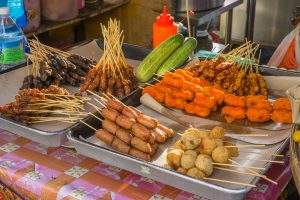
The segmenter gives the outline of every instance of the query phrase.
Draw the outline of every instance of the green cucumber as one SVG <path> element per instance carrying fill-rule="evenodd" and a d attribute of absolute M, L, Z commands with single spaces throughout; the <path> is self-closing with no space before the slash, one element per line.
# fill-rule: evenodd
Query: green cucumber
<path fill-rule="evenodd" d="M 189 56 L 194 50 L 197 46 L 197 40 L 194 38 L 189 38 L 184 41 L 184 42 L 180 47 L 176 49 L 174 53 L 162 64 L 158 70 L 157 74 L 160 76 L 161 76 L 166 72 L 170 71 L 170 70 L 182 65 L 185 63 Z"/>
<path fill-rule="evenodd" d="M 183 43 L 184 39 L 184 38 L 181 34 L 177 34 L 175 35 L 170 37 L 160 44 L 147 55 L 147 57 L 138 65 L 136 76 L 139 82 L 144 82 L 148 81 L 152 77 L 154 73 L 156 73 L 159 68 L 164 61 L 169 58 L 170 55 Z"/>

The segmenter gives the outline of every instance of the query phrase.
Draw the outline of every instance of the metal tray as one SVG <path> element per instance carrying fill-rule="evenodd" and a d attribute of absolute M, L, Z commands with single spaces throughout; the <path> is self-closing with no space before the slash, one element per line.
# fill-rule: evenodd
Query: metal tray
<path fill-rule="evenodd" d="M 79 122 L 70 125 L 57 122 L 52 122 L 33 125 L 24 125 L 0 115 L 0 126 L 1 128 L 32 140 L 52 147 L 56 147 L 61 145 L 67 142 L 67 138 L 66 133 L 74 129 L 81 123 Z M 22 84 L 23 79 L 27 74 L 27 68 L 24 64 L 0 73 L 0 87 L 1 91 L 0 96 L 0 105 L 11 102 Z M 123 44 L 123 50 L 126 58 L 131 61 L 138 62 L 144 58 L 150 51 L 150 50 L 140 47 L 132 45 L 127 44 Z M 69 51 L 73 52 L 80 48 L 93 43 L 100 50 L 104 40 L 98 39 L 96 40 L 89 40 L 82 43 L 73 47 Z M 89 51 L 82 52 L 84 56 L 89 57 L 93 56 L 96 57 L 100 57 L 99 52 L 95 51 L 89 49 Z M 69 92 L 74 93 L 78 92 L 79 87 L 66 86 L 62 85 L 62 87 L 66 88 Z M 130 95 L 134 93 L 134 90 Z M 92 109 L 87 111 L 93 111 Z"/>
<path fill-rule="evenodd" d="M 94 131 L 82 124 L 77 127 L 68 133 L 68 138 L 74 145 L 78 153 L 109 164 L 158 181 L 210 199 L 221 199 L 226 200 L 243 199 L 245 196 L 251 189 L 250 187 L 236 186 L 228 184 L 214 184 L 210 182 L 201 181 L 178 173 L 172 170 L 163 168 L 162 165 L 165 161 L 166 154 L 171 148 L 174 142 L 181 136 L 176 133 L 183 131 L 186 127 L 182 126 L 175 122 L 169 119 L 164 117 L 156 112 L 142 105 L 138 107 L 147 115 L 159 118 L 160 122 L 176 130 L 175 136 L 164 144 L 161 144 L 157 152 L 153 157 L 151 162 L 146 162 L 130 156 L 117 152 L 101 142 L 101 141 L 95 138 Z M 287 139 L 277 144 L 268 146 L 263 149 L 264 152 L 275 153 L 280 153 L 287 145 L 290 139 Z M 123 102 L 129 105 L 137 106 L 140 104 L 139 99 L 135 96 L 126 97 Z M 100 122 L 94 119 L 90 119 L 85 121 L 96 128 L 100 128 Z M 271 164 L 269 163 L 255 163 L 255 166 L 264 167 L 266 169 L 259 172 L 261 173 L 265 173 Z M 216 178 L 223 178 L 226 172 L 215 170 L 213 177 Z M 252 184 L 256 184 L 259 179 L 251 177 L 246 179 Z M 261 155 L 255 155 L 251 154 L 251 158 L 270 159 L 270 157 L 261 157 Z M 239 176 L 235 174 L 229 176 L 233 179 L 226 179 L 229 180 L 239 181 Z M 247 151 L 259 151 L 258 149 L 248 148 Z M 248 161 L 243 162 L 239 160 L 240 164 L 245 164 L 246 162 L 250 165 Z M 247 144 L 240 141 L 235 141 L 239 144 Z"/>

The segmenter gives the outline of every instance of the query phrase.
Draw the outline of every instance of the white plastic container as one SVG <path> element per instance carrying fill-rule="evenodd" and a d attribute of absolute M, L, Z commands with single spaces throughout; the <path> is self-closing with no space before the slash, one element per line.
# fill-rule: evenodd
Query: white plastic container
<path fill-rule="evenodd" d="M 62 21 L 69 20 L 75 18 L 79 15 L 79 7 L 78 0 L 41 0 L 41 9 L 42 17 L 47 20 L 52 21 Z"/>

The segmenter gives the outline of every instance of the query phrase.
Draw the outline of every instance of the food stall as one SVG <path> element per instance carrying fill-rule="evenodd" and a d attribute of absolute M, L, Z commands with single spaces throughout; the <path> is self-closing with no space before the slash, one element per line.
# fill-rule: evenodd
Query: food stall
<path fill-rule="evenodd" d="M 57 48 L 42 42 L 43 37 L 34 36 L 43 30 L 35 29 L 25 46 L 31 51 L 25 53 L 26 61 L 0 72 L 0 185 L 2 199 L 271 199 L 278 198 L 294 176 L 295 185 L 299 186 L 299 150 L 300 134 L 298 130 L 299 116 L 299 71 L 280 68 L 261 64 L 261 45 L 247 39 L 235 48 L 231 44 L 226 44 L 219 50 L 212 49 L 208 51 L 197 48 L 197 40 L 193 35 L 192 23 L 210 19 L 214 15 L 228 11 L 232 15 L 232 9 L 243 1 L 214 1 L 220 3 L 211 13 L 197 14 L 190 11 L 188 3 L 179 7 L 187 12 L 185 16 L 187 35 L 178 32 L 174 20 L 165 7 L 159 17 L 153 21 L 153 49 L 126 43 L 126 32 L 122 28 L 123 20 L 110 17 L 98 26 L 101 33 L 101 38 L 84 40 L 67 49 Z M 116 4 L 122 5 L 129 2 L 118 2 L 114 4 L 104 4 L 104 7 L 113 9 Z M 67 22 L 63 21 L 48 24 L 54 27 Z M 231 37 L 227 36 L 227 42 L 231 41 Z"/>

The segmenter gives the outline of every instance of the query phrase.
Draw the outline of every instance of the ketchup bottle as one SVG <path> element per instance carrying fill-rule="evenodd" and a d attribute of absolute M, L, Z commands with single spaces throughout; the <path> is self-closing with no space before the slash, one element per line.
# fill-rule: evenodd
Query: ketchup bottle
<path fill-rule="evenodd" d="M 165 5 L 163 8 L 163 13 L 159 15 L 156 19 L 156 21 L 153 25 L 153 48 L 154 48 L 166 39 L 171 36 L 176 34 L 177 32 L 177 27 L 175 23 L 174 24 L 174 19 L 168 12 L 167 14 L 167 9 Z"/>

